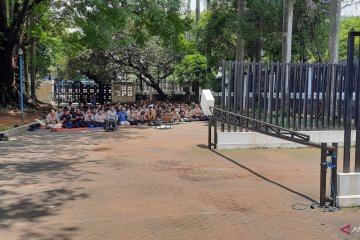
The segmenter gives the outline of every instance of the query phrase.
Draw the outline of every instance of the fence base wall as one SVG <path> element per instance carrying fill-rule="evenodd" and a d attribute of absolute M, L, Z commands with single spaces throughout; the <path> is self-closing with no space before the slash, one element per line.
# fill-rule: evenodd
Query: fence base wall
<path fill-rule="evenodd" d="M 360 206 L 360 173 L 338 173 L 337 175 L 337 179 L 338 187 L 337 185 L 338 192 L 337 201 L 341 208 L 342 207 L 349 207 Z"/>
<path fill-rule="evenodd" d="M 284 140 L 276 138 L 253 132 L 222 132 L 218 131 L 218 149 L 237 149 L 260 148 L 303 148 L 308 146 L 301 145 Z M 301 133 L 308 134 L 312 142 L 318 143 L 322 143 L 322 142 L 331 144 L 333 142 L 338 142 L 339 146 L 343 146 L 344 138 L 344 131 L 301 131 Z M 356 137 L 356 131 L 352 131 L 351 138 L 352 146 L 354 146 Z"/>

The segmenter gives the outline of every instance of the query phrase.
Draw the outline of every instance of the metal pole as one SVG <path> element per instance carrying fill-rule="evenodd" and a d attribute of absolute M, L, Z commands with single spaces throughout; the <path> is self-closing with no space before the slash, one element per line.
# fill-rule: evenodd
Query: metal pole
<path fill-rule="evenodd" d="M 327 143 L 321 143 L 321 162 L 320 181 L 320 207 L 325 206 L 326 198 L 326 168 L 324 164 L 326 163 L 327 147 Z"/>
<path fill-rule="evenodd" d="M 336 149 L 332 154 L 332 163 L 336 166 L 332 168 L 331 177 L 331 196 L 335 198 L 334 200 L 333 198 L 334 203 L 336 200 L 337 192 L 337 163 L 338 147 L 338 143 L 332 143 L 332 146 Z"/>
<path fill-rule="evenodd" d="M 214 125 L 214 149 L 217 149 L 218 138 L 217 131 L 217 123 L 214 119 L 213 123 Z"/>
<path fill-rule="evenodd" d="M 221 108 L 224 109 L 225 109 L 225 91 L 226 93 L 225 89 L 226 73 L 226 63 L 227 62 L 223 61 L 222 74 L 222 89 L 221 104 Z M 224 132 L 225 128 L 225 127 L 224 123 L 221 123 L 221 132 Z"/>
<path fill-rule="evenodd" d="M 58 109 L 60 105 L 60 95 L 59 97 L 60 93 L 60 88 L 59 90 L 60 86 L 59 87 L 60 79 L 60 65 L 58 65 L 58 72 L 57 87 L 57 95 Z"/>
<path fill-rule="evenodd" d="M 358 71 L 357 77 L 355 80 L 357 83 L 356 98 L 356 102 L 355 104 L 357 109 L 355 119 L 357 120 L 356 123 L 356 136 L 355 155 L 355 167 L 354 171 L 358 173 L 360 172 L 360 111 L 359 109 L 360 97 L 360 58 L 359 56 L 357 67 Z M 360 53 L 360 48 L 359 50 L 359 55 Z"/>
<path fill-rule="evenodd" d="M 351 132 L 352 110 L 352 106 L 353 90 L 353 86 L 354 54 L 354 36 L 353 32 L 349 32 L 348 35 L 347 65 L 346 69 L 345 86 L 345 95 L 344 127 L 344 152 L 343 173 L 350 173 L 350 158 L 351 136 Z"/>
<path fill-rule="evenodd" d="M 23 53 L 22 49 L 19 49 L 20 61 L 20 108 L 22 121 L 24 118 L 24 114 L 23 97 L 23 61 L 22 56 L 23 58 Z"/>
<path fill-rule="evenodd" d="M 209 118 L 208 123 L 208 148 L 211 149 L 212 142 L 211 141 L 211 126 L 212 122 L 211 118 Z"/>

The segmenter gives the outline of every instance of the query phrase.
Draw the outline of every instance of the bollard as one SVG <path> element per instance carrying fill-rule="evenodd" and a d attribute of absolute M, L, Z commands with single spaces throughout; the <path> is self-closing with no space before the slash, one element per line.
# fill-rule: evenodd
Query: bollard
<path fill-rule="evenodd" d="M 320 182 L 320 207 L 321 207 L 325 206 L 326 198 L 326 168 L 325 163 L 326 165 L 327 149 L 327 143 L 321 143 L 321 159 Z"/>

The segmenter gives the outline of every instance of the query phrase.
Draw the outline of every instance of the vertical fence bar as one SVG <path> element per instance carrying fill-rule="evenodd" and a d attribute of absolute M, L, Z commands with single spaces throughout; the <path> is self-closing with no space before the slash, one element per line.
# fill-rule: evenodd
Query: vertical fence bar
<path fill-rule="evenodd" d="M 302 130 L 302 117 L 303 111 L 302 105 L 303 97 L 303 91 L 304 83 L 303 85 L 304 79 L 304 73 L 303 75 L 304 69 L 304 65 L 301 61 L 300 65 L 299 86 L 299 93 L 298 110 L 299 111 L 298 118 L 298 129 Z"/>
<path fill-rule="evenodd" d="M 282 69 L 280 73 L 280 64 L 281 63 L 277 62 L 276 79 L 275 86 L 276 94 L 275 111 L 276 116 L 275 117 L 275 122 L 276 126 L 279 126 L 279 91 L 280 93 L 279 85 L 279 81 L 282 81 L 280 76 L 280 80 L 279 80 L 279 76 L 282 71 Z M 281 86 L 280 87 L 281 89 Z"/>
<path fill-rule="evenodd" d="M 268 107 L 268 63 L 265 63 L 264 69 L 265 67 L 264 78 L 264 82 L 265 80 L 264 87 L 264 118 L 263 118 L 265 123 L 266 121 L 267 123 Z"/>
<path fill-rule="evenodd" d="M 290 64 L 286 63 L 282 63 L 282 67 L 281 82 L 281 106 L 280 104 L 281 112 L 281 126 L 284 127 L 285 121 L 284 123 L 285 113 L 285 84 L 287 73 L 288 65 Z"/>
<path fill-rule="evenodd" d="M 247 94 L 246 101 L 246 116 L 249 117 L 250 103 L 250 77 L 251 79 L 250 74 L 250 72 L 252 68 L 251 65 L 253 64 L 252 62 L 248 62 L 247 73 L 247 83 L 246 96 Z"/>
<path fill-rule="evenodd" d="M 307 127 L 308 119 L 308 97 L 309 79 L 309 73 L 310 67 L 308 63 L 306 65 L 306 69 L 305 74 L 306 74 L 305 78 L 304 97 L 305 98 L 304 105 L 304 130 L 306 130 L 308 126 Z M 313 71 L 313 68 L 312 69 Z"/>
<path fill-rule="evenodd" d="M 256 119 L 255 118 L 255 103 L 256 87 L 256 74 L 257 64 L 258 63 L 254 62 L 253 69 L 252 74 L 253 72 L 252 85 L 252 110 L 251 108 L 252 114 L 252 118 Z"/>
<path fill-rule="evenodd" d="M 293 111 L 292 128 L 295 129 L 296 129 L 296 112 L 297 114 L 296 107 L 296 103 L 297 93 L 296 89 L 297 83 L 298 77 L 297 79 L 298 69 L 298 65 L 296 64 L 294 64 L 294 68 L 293 81 L 293 87 L 292 85 L 293 91 L 292 89 L 293 94 L 292 105 Z M 301 82 L 301 79 L 300 80 Z"/>
<path fill-rule="evenodd" d="M 243 114 L 244 94 L 244 63 L 243 60 L 240 64 L 240 81 L 239 85 L 240 85 L 239 89 L 240 95 L 239 93 L 240 97 L 240 114 Z"/>
<path fill-rule="evenodd" d="M 262 64 L 263 63 L 259 62 L 258 67 L 258 74 L 257 78 L 258 76 L 257 96 L 258 94 L 257 99 L 258 103 L 257 104 L 257 119 L 260 120 L 261 120 L 261 98 L 262 100 L 261 91 L 261 87 L 262 83 L 261 85 L 262 73 Z"/>
<path fill-rule="evenodd" d="M 334 107 L 331 103 L 331 92 L 333 76 L 333 66 L 334 65 L 331 64 L 327 65 L 327 70 L 328 76 L 327 80 L 326 93 L 326 104 L 325 108 L 326 112 L 326 129 L 329 130 L 330 130 L 330 111 L 331 106 Z"/>
<path fill-rule="evenodd" d="M 323 68 L 323 64 L 320 64 L 319 68 L 318 69 L 316 83 L 316 114 L 315 123 L 317 131 L 319 128 L 319 118 L 320 110 L 319 106 L 320 102 L 320 95 L 321 81 L 322 71 L 321 71 Z"/>
<path fill-rule="evenodd" d="M 234 70 L 235 71 L 234 82 L 233 95 L 234 93 L 233 100 L 233 111 L 234 113 L 238 113 L 238 106 L 237 108 L 238 102 L 238 71 L 238 63 L 239 62 L 235 61 L 235 65 Z M 237 129 L 237 128 L 234 124 L 233 129 L 236 133 Z"/>
<path fill-rule="evenodd" d="M 232 84 L 233 84 L 232 77 L 232 62 L 230 61 L 227 63 L 229 64 L 228 73 L 228 98 L 227 102 L 228 104 L 227 109 L 230 113 L 231 109 L 232 101 L 231 102 Z M 231 131 L 231 127 L 228 123 L 227 125 L 227 131 L 229 132 Z"/>
<path fill-rule="evenodd" d="M 344 150 L 343 173 L 350 173 L 350 158 L 351 136 L 351 132 L 352 110 L 353 86 L 354 66 L 354 40 L 355 36 L 354 36 L 353 32 L 349 32 L 348 37 L 348 45 L 347 60 L 347 64 L 345 82 L 345 89 L 344 124 Z"/>
<path fill-rule="evenodd" d="M 327 143 L 321 143 L 321 161 L 320 180 L 320 207 L 321 207 L 325 206 L 326 198 L 326 167 L 325 167 L 327 152 Z"/>
<path fill-rule="evenodd" d="M 275 63 L 271 62 L 270 71 L 270 76 L 269 97 L 269 114 L 270 122 L 272 125 L 273 121 L 273 115 L 272 117 L 273 109 L 273 96 L 274 76 L 274 64 Z"/>
<path fill-rule="evenodd" d="M 287 110 L 286 114 L 287 118 L 287 128 L 290 129 L 291 115 L 290 111 L 291 107 L 291 87 L 292 79 L 291 81 L 293 74 L 292 76 L 293 70 L 293 64 L 291 63 L 289 63 L 288 67 L 287 76 L 288 76 L 285 80 L 286 82 L 285 87 L 287 87 L 286 92 L 286 104 Z"/>
<path fill-rule="evenodd" d="M 335 130 L 336 128 L 336 116 L 337 102 L 337 98 L 338 80 L 338 66 L 337 64 L 333 66 L 332 74 L 333 72 L 334 76 L 333 75 L 334 80 L 333 85 L 334 83 L 333 90 L 335 90 L 331 93 L 333 96 L 333 106 L 331 120 L 332 125 L 332 129 Z"/>
<path fill-rule="evenodd" d="M 315 84 L 315 80 L 316 82 L 315 76 L 316 76 L 315 72 L 319 70 L 319 64 L 313 64 L 311 83 L 311 87 L 310 98 L 311 96 L 310 105 L 310 129 L 313 129 L 314 127 L 313 119 L 314 117 L 314 102 Z"/>
<path fill-rule="evenodd" d="M 322 86 L 321 92 L 322 90 L 321 97 L 321 107 L 322 105 L 321 112 L 321 128 L 324 129 L 325 127 L 325 116 L 326 94 L 327 76 L 327 64 L 324 64 L 323 67 L 323 74 L 321 88 Z"/>
<path fill-rule="evenodd" d="M 343 95 L 346 96 L 343 94 L 344 90 L 345 82 L 345 78 L 344 78 L 346 70 L 346 65 L 345 67 L 342 63 L 341 68 L 341 70 L 339 80 L 339 106 L 338 119 L 339 117 L 338 125 L 338 129 L 341 130 L 341 122 L 345 121 L 343 119 L 342 108 L 343 110 Z"/>
<path fill-rule="evenodd" d="M 224 109 L 225 109 L 225 88 L 226 84 L 225 86 L 226 76 L 226 62 L 224 61 L 223 60 L 222 76 L 222 87 L 221 104 L 221 108 Z M 221 123 L 221 132 L 225 132 L 224 131 L 225 126 L 224 123 Z"/>

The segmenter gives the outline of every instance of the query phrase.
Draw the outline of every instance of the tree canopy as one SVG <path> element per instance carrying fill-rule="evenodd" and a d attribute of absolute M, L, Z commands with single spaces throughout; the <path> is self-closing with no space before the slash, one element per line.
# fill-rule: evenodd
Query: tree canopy
<path fill-rule="evenodd" d="M 280 61 L 282 53 L 282 25 L 283 0 L 206 0 L 207 8 L 200 15 L 189 14 L 189 1 L 175 0 L 110 0 L 106 1 L 90 0 L 2 0 L 0 6 L 0 105 L 10 105 L 18 101 L 19 78 L 16 72 L 19 65 L 17 51 L 20 47 L 24 50 L 25 76 L 31 75 L 32 80 L 47 77 L 58 77 L 57 68 L 60 67 L 62 79 L 75 79 L 82 75 L 97 81 L 106 82 L 117 81 L 123 74 L 130 74 L 136 77 L 139 84 L 146 84 L 155 89 L 163 98 L 167 97 L 160 87 L 160 82 L 168 78 L 175 79 L 183 86 L 194 84 L 210 86 L 223 60 L 235 60 L 239 45 L 239 36 L 244 40 L 243 53 L 245 60 L 258 61 Z M 327 62 L 330 25 L 329 21 L 330 1 L 314 0 L 294 0 L 294 12 L 292 34 L 292 60 L 304 62 Z M 340 36 L 340 58 L 346 58 L 346 42 L 347 32 L 352 28 L 359 29 L 359 18 L 355 17 L 344 20 L 341 25 Z M 355 0 L 348 0 L 345 4 L 354 4 Z M 27 73 L 28 67 L 32 70 Z"/>

